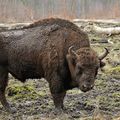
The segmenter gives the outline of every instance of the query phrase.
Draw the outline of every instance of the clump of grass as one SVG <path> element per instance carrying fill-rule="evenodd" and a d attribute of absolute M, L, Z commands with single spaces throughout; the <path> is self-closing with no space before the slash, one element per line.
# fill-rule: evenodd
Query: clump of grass
<path fill-rule="evenodd" d="M 41 91 L 37 92 L 35 89 L 34 85 L 30 84 L 24 84 L 26 85 L 20 84 L 13 84 L 15 85 L 10 85 L 7 89 L 7 95 L 13 99 L 15 100 L 24 99 L 35 99 L 41 96 L 45 96 L 47 94 L 45 92 Z"/>
<path fill-rule="evenodd" d="M 116 66 L 118 67 L 114 67 L 107 71 L 110 73 L 115 74 L 120 74 L 120 66 Z"/>

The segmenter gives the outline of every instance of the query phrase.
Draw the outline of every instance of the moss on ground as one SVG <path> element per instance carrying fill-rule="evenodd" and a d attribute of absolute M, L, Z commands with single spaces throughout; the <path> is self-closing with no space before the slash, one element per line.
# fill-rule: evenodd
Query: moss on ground
<path fill-rule="evenodd" d="M 109 73 L 116 74 L 120 74 L 120 66 L 116 66 L 118 67 L 114 67 L 108 70 L 107 72 Z"/>
<path fill-rule="evenodd" d="M 33 99 L 33 100 L 39 97 L 43 97 L 47 94 L 43 91 L 36 91 L 36 89 L 33 83 L 32 82 L 28 84 L 23 84 L 21 83 L 17 84 L 19 83 L 10 84 L 7 89 L 7 93 L 8 97 L 9 97 L 13 100 L 17 100 L 22 99 L 26 100 L 27 99 L 31 99 L 29 100 Z"/>

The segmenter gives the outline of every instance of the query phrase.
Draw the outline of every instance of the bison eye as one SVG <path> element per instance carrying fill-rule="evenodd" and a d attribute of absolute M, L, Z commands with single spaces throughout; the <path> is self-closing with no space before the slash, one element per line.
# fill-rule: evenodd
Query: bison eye
<path fill-rule="evenodd" d="M 83 73 L 83 69 L 79 66 L 77 66 L 76 74 L 79 75 Z"/>
<path fill-rule="evenodd" d="M 77 65 L 77 69 L 81 70 L 83 68 L 79 65 Z"/>

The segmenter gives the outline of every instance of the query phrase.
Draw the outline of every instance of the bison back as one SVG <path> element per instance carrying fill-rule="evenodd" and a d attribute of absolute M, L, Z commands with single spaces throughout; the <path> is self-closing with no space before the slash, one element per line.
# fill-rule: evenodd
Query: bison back
<path fill-rule="evenodd" d="M 8 68 L 9 72 L 19 79 L 23 80 L 23 81 L 28 78 L 38 78 L 45 77 L 50 79 L 53 72 L 58 70 L 60 75 L 63 76 L 67 73 L 69 73 L 68 70 L 66 63 L 66 56 L 68 49 L 70 46 L 74 46 L 74 50 L 76 50 L 83 47 L 88 47 L 90 46 L 89 41 L 87 34 L 80 30 L 77 26 L 70 22 L 66 20 L 58 19 L 50 19 L 48 20 L 44 20 L 40 22 L 40 21 L 32 25 L 22 29 L 26 31 L 26 33 L 18 40 L 14 40 L 9 43 L 6 48 L 8 60 Z M 16 32 L 20 30 L 13 30 L 13 32 L 15 31 Z"/>

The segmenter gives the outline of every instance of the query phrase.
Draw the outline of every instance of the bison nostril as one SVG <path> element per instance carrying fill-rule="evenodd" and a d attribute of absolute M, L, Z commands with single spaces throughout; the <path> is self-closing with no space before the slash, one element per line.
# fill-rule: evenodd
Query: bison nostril
<path fill-rule="evenodd" d="M 94 85 L 90 85 L 88 86 L 85 84 L 81 86 L 83 87 L 81 88 L 86 89 L 91 89 L 95 86 Z"/>
<path fill-rule="evenodd" d="M 83 88 L 86 89 L 87 87 L 86 83 L 85 85 L 84 83 Z"/>
<path fill-rule="evenodd" d="M 90 88 L 92 89 L 94 86 L 95 85 L 91 85 Z"/>

